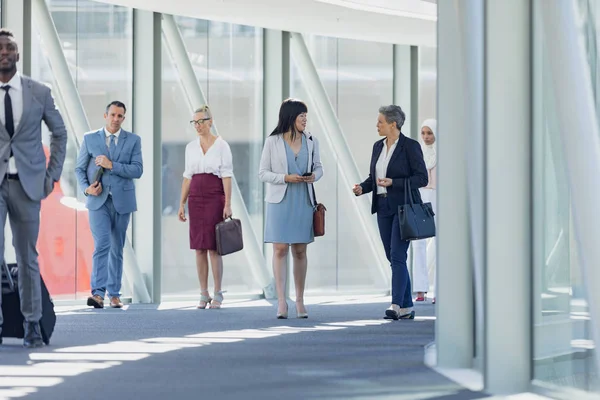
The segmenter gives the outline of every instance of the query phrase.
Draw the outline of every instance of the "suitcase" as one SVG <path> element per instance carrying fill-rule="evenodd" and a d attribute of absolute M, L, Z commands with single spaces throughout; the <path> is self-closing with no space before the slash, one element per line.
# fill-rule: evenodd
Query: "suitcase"
<path fill-rule="evenodd" d="M 3 319 L 1 337 L 24 338 L 24 328 L 23 326 L 24 318 L 20 310 L 20 298 L 18 288 L 18 269 L 16 264 L 7 264 L 3 261 L 2 266 L 2 278 L 1 282 L 2 296 L 2 309 Z M 48 345 L 56 323 L 56 316 L 54 310 L 54 305 L 43 279 L 41 279 L 42 299 L 42 317 L 40 321 L 41 332 L 44 343 Z"/>

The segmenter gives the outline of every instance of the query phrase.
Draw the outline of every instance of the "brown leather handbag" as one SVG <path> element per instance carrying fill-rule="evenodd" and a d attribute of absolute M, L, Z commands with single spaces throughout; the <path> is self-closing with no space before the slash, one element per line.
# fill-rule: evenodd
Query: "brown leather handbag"
<path fill-rule="evenodd" d="M 216 237 L 217 253 L 220 255 L 228 255 L 239 251 L 243 249 L 243 238 L 241 221 L 238 219 L 233 219 L 232 217 L 216 224 Z"/>
<path fill-rule="evenodd" d="M 312 185 L 314 202 L 313 225 L 314 235 L 315 237 L 324 236 L 325 232 L 325 217 L 326 207 L 321 203 L 317 203 L 314 185 Z"/>

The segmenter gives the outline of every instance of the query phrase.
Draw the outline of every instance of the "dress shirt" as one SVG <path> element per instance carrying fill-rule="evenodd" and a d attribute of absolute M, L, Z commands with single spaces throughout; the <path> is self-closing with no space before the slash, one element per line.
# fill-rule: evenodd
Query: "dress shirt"
<path fill-rule="evenodd" d="M 18 71 L 8 83 L 1 83 L 0 86 L 5 86 L 9 84 L 10 88 L 8 92 L 11 99 L 11 102 L 13 114 L 13 118 L 15 133 L 17 131 L 23 112 L 23 94 L 21 78 Z M 5 92 L 2 90 L 0 93 L 0 119 L 3 125 L 5 125 L 6 118 L 5 114 L 4 101 Z M 9 163 L 7 173 L 16 174 L 17 170 L 14 156 L 9 158 Z"/>
<path fill-rule="evenodd" d="M 105 127 L 104 130 L 106 137 L 106 142 L 107 148 L 110 148 L 110 136 L 112 135 Z M 118 144 L 119 136 L 121 132 L 121 129 L 120 129 L 114 134 L 115 136 L 115 146 Z"/>
<path fill-rule="evenodd" d="M 385 141 L 383 144 L 383 148 L 376 164 L 376 179 L 386 178 L 386 174 L 390 159 L 397 145 L 399 139 L 397 139 L 388 150 L 387 144 Z M 387 193 L 387 188 L 382 186 L 377 185 L 377 194 L 383 194 Z"/>
<path fill-rule="evenodd" d="M 192 179 L 193 174 L 200 174 L 204 173 L 213 174 L 220 178 L 233 177 L 233 172 L 232 155 L 231 150 L 227 142 L 220 137 L 219 136 L 205 154 L 202 149 L 199 138 L 191 142 L 186 146 L 185 155 L 185 170 L 183 174 L 183 178 Z"/>

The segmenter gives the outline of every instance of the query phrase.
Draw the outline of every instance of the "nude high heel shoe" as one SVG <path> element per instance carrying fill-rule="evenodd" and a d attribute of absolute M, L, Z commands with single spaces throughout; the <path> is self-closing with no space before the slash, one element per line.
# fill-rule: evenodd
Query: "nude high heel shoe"
<path fill-rule="evenodd" d="M 276 316 L 277 319 L 287 319 L 288 317 L 288 307 L 286 302 L 286 311 L 283 313 L 278 312 Z"/>

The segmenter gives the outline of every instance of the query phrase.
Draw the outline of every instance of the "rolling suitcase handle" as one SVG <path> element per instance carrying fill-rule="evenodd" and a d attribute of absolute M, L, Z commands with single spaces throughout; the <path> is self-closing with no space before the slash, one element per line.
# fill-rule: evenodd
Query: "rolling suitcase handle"
<path fill-rule="evenodd" d="M 15 283 L 7 263 L 3 261 L 2 266 L 2 272 L 6 277 L 6 282 L 10 291 L 13 292 L 16 290 L 15 285 Z"/>

